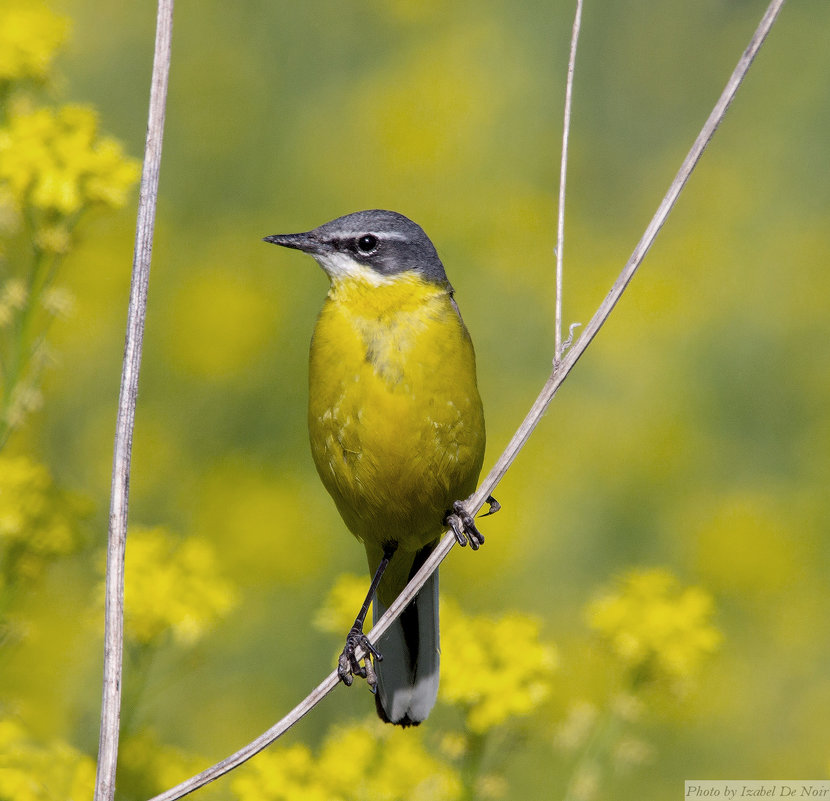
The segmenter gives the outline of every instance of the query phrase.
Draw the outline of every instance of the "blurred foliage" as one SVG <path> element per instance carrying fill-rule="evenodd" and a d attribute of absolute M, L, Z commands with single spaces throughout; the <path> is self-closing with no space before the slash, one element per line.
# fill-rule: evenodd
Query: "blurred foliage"
<path fill-rule="evenodd" d="M 276 746 L 200 794 L 221 799 L 344 798 L 668 798 L 693 776 L 818 777 L 830 774 L 830 632 L 827 627 L 830 499 L 830 218 L 827 2 L 788 3 L 725 121 L 633 285 L 582 360 L 496 494 L 504 509 L 486 522 L 487 546 L 474 555 L 456 550 L 442 568 L 444 677 L 439 707 L 418 730 L 394 731 L 369 720 L 373 700 L 363 688 L 340 689 Z M 119 797 L 143 799 L 228 754 L 279 719 L 330 669 L 359 595 L 365 564 L 318 480 L 307 450 L 305 417 L 307 344 L 326 281 L 313 262 L 262 245 L 262 235 L 301 230 L 359 208 L 395 208 L 421 223 L 439 248 L 477 348 L 492 464 L 545 379 L 552 355 L 553 263 L 561 106 L 573 3 L 507 2 L 222 3 L 206 0 L 176 7 L 170 96 L 134 453 L 127 572 L 128 638 Z M 153 4 L 109 4 L 88 0 L 0 0 L 0 674 L 0 799 L 89 798 L 96 751 L 101 660 L 100 573 L 108 515 L 111 457 L 133 238 L 135 184 L 143 141 L 155 14 Z M 764 0 L 586 4 L 577 66 L 565 254 L 565 320 L 586 322 L 620 270 L 764 10 Z"/>

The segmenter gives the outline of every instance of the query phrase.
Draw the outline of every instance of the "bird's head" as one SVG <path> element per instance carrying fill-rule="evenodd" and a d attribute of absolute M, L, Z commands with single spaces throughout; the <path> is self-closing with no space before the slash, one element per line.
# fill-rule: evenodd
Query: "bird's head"
<path fill-rule="evenodd" d="M 446 273 L 434 246 L 421 227 L 399 213 L 382 210 L 366 210 L 340 217 L 305 233 L 266 236 L 263 241 L 300 250 L 313 256 L 329 276 L 333 283 L 346 279 L 362 279 L 376 285 L 391 283 L 403 273 L 415 273 L 423 280 L 443 285 L 447 284 Z"/>

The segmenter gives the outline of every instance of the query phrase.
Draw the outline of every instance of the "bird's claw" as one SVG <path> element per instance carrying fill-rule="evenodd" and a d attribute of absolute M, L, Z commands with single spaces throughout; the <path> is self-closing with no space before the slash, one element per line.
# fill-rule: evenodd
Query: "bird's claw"
<path fill-rule="evenodd" d="M 487 497 L 486 502 L 488 505 L 488 511 L 480 516 L 489 516 L 494 514 L 501 510 L 501 504 L 491 495 Z"/>
<path fill-rule="evenodd" d="M 338 660 L 337 672 L 340 679 L 347 687 L 352 685 L 354 675 L 365 679 L 374 693 L 377 683 L 377 678 L 371 659 L 382 661 L 382 655 L 363 632 L 358 627 L 353 627 L 348 633 L 345 646 Z M 362 648 L 364 652 L 363 663 L 358 660 L 356 654 L 357 648 Z"/>

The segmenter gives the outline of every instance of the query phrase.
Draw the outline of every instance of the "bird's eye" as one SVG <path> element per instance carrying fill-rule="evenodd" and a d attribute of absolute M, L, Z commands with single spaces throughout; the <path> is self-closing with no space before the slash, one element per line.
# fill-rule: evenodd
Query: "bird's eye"
<path fill-rule="evenodd" d="M 368 255 L 376 251 L 379 245 L 378 237 L 372 234 L 364 234 L 357 239 L 357 249 L 361 254 Z"/>

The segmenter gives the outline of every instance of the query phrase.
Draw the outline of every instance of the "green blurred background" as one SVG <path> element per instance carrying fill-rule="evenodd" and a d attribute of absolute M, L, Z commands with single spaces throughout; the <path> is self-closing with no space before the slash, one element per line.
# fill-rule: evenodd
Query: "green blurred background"
<path fill-rule="evenodd" d="M 183 660 L 176 650 L 155 654 L 134 715 L 164 741 L 216 761 L 272 724 L 330 670 L 337 643 L 308 624 L 337 574 L 365 570 L 362 549 L 350 538 L 318 480 L 308 452 L 305 418 L 307 345 L 327 280 L 311 260 L 263 245 L 262 235 L 309 229 L 333 217 L 363 208 L 392 208 L 420 222 L 439 248 L 476 346 L 488 428 L 487 468 L 495 461 L 549 373 L 553 339 L 555 219 L 563 84 L 573 9 L 572 2 L 237 2 L 179 0 L 175 13 L 172 69 L 131 487 L 131 521 L 209 538 L 240 594 L 236 610 Z M 562 693 L 589 681 L 569 657 L 585 638 L 584 604 L 609 579 L 632 566 L 662 565 L 714 594 L 724 643 L 693 697 L 644 723 L 653 759 L 614 787 L 613 798 L 676 798 L 687 778 L 827 778 L 830 774 L 830 544 L 830 163 L 830 4 L 804 0 L 787 5 L 733 107 L 629 291 L 573 373 L 497 493 L 504 511 L 483 523 L 488 545 L 477 554 L 456 550 L 442 568 L 442 591 L 482 614 L 519 608 L 539 616 L 560 650 Z M 565 321 L 586 323 L 625 262 L 765 10 L 759 0 L 641 3 L 588 0 L 576 73 L 565 247 Z M 135 209 L 92 221 L 60 274 L 76 298 L 75 314 L 52 330 L 58 361 L 46 377 L 45 404 L 16 442 L 47 462 L 60 484 L 94 500 L 94 536 L 104 543 Z M 98 620 L 89 621 L 89 565 L 69 562 L 54 569 L 30 608 L 43 627 L 12 664 L 10 690 L 32 697 L 36 730 L 96 750 L 101 651 Z M 62 0 L 54 6 L 73 20 L 72 38 L 61 60 L 64 99 L 96 105 L 104 128 L 142 153 L 155 17 L 154 4 Z M 550 798 L 558 785 L 542 739 L 510 761 L 508 798 Z M 363 714 L 372 703 L 364 689 L 340 690 L 288 737 L 315 744 L 331 723 Z"/>

